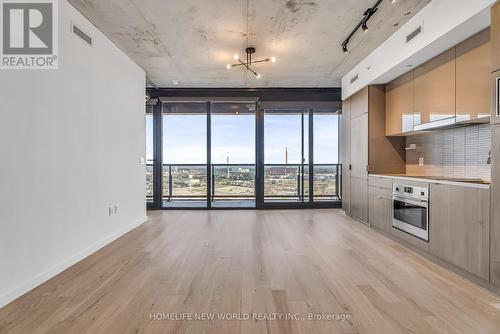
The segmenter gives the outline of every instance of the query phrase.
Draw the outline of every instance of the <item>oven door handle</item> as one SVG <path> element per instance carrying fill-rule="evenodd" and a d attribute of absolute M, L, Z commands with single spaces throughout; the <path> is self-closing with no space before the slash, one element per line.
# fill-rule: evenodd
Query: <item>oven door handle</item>
<path fill-rule="evenodd" d="M 411 199 L 403 197 L 395 196 L 393 196 L 393 200 L 397 200 L 402 202 L 411 204 L 427 208 L 428 206 L 428 202 L 426 201 L 418 201 Z"/>

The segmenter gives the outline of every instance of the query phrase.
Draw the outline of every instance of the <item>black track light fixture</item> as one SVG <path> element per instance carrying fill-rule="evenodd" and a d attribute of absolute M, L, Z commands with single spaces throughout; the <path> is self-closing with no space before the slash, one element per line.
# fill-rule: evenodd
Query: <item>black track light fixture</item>
<path fill-rule="evenodd" d="M 378 11 L 378 7 L 381 3 L 384 0 L 377 0 L 373 6 L 369 8 L 364 12 L 363 17 L 353 30 L 344 41 L 341 45 L 343 52 L 347 54 L 348 50 L 347 46 L 352 36 L 357 32 L 359 28 L 361 28 L 363 32 L 367 32 L 369 29 L 367 23 L 370 18 Z M 391 1 L 392 4 L 396 1 Z"/>
<path fill-rule="evenodd" d="M 362 30 L 363 32 L 367 32 L 369 30 L 366 22 L 365 21 L 362 25 Z"/>
<path fill-rule="evenodd" d="M 342 45 L 342 49 L 344 53 L 344 54 L 348 53 L 347 43 L 343 43 Z"/>

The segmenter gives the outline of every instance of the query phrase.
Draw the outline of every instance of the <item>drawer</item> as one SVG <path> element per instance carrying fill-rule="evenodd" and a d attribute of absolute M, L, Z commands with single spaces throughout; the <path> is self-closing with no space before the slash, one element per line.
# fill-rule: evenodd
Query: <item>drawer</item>
<path fill-rule="evenodd" d="M 392 186 L 393 182 L 392 178 L 382 177 L 369 175 L 369 185 L 375 187 L 383 188 L 392 190 Z"/>
<path fill-rule="evenodd" d="M 371 196 L 382 199 L 392 199 L 392 189 L 381 188 L 377 187 L 369 186 L 369 196 Z"/>

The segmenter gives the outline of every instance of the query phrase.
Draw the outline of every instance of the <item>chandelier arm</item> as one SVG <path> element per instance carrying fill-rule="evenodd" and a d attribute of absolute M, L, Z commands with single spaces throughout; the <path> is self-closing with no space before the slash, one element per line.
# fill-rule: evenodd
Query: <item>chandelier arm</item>
<path fill-rule="evenodd" d="M 258 63 L 265 62 L 269 62 L 271 61 L 270 58 L 268 58 L 264 59 L 255 61 L 252 61 L 252 63 Z"/>

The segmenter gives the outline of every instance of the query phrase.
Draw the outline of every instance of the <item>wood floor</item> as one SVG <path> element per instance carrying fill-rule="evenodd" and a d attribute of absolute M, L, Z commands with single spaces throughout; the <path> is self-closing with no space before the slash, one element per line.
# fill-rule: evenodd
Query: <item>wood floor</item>
<path fill-rule="evenodd" d="M 0 310 L 0 333 L 250 333 L 384 333 L 500 333 L 500 299 L 389 239 L 347 217 L 339 210 L 239 211 L 192 211 L 152 211 L 148 222 Z M 195 317 L 229 317 L 228 313 L 243 320 L 194 320 Z"/>

